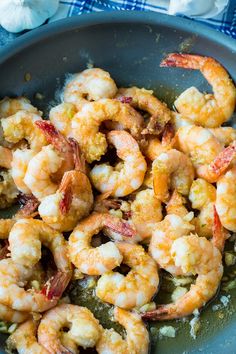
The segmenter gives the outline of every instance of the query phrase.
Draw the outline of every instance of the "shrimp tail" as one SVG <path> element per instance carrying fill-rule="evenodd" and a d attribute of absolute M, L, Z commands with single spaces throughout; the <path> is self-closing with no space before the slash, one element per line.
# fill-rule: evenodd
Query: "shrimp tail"
<path fill-rule="evenodd" d="M 200 69 L 200 62 L 202 61 L 202 57 L 201 57 L 197 55 L 184 54 L 176 53 L 171 53 L 160 63 L 160 67 L 177 67 L 187 69 L 196 69 L 194 70 Z"/>
<path fill-rule="evenodd" d="M 213 236 L 212 238 L 212 242 L 216 248 L 217 247 L 221 252 L 223 252 L 226 236 L 226 232 L 222 226 L 219 216 L 216 209 L 215 204 L 214 206 L 214 219 L 212 229 Z"/>
<path fill-rule="evenodd" d="M 124 236 L 129 237 L 133 237 L 136 235 L 136 231 L 133 229 L 129 223 L 123 220 L 120 220 L 114 223 L 114 220 L 112 220 L 112 221 L 107 218 L 107 220 L 105 220 L 105 226 L 114 231 Z"/>
<path fill-rule="evenodd" d="M 48 143 L 53 145 L 54 146 L 56 150 L 61 151 L 64 147 L 69 145 L 68 142 L 68 140 L 58 131 L 52 123 L 44 120 L 39 120 L 35 122 L 35 124 L 44 134 Z"/>
<path fill-rule="evenodd" d="M 71 272 L 64 272 L 58 271 L 57 273 L 46 282 L 40 293 L 46 296 L 48 300 L 49 300 L 56 299 L 54 298 L 60 299 L 69 282 L 71 278 Z"/>
<path fill-rule="evenodd" d="M 163 133 L 162 140 L 162 144 L 163 146 L 172 148 L 172 147 L 174 144 L 176 139 L 175 138 L 175 131 L 174 127 L 172 123 L 168 122 L 165 127 Z"/>
<path fill-rule="evenodd" d="M 85 173 L 86 173 L 86 162 L 82 152 L 78 143 L 75 139 L 71 138 L 68 138 L 69 143 L 72 148 L 74 156 L 75 170 Z"/>
<path fill-rule="evenodd" d="M 37 209 L 39 205 L 39 202 L 37 198 L 32 194 L 28 195 L 24 194 L 21 194 L 19 200 L 19 201 L 22 206 L 15 216 L 17 218 L 23 218 L 30 217 L 30 218 L 34 217 L 38 214 Z"/>
<path fill-rule="evenodd" d="M 159 115 L 155 115 L 151 116 L 148 124 L 146 128 L 142 130 L 142 135 L 159 135 L 163 130 L 164 129 L 163 125 L 159 120 Z"/>
<path fill-rule="evenodd" d="M 73 171 L 69 171 L 64 174 L 59 188 L 59 192 L 62 193 L 62 197 L 59 203 L 59 208 L 62 214 L 65 215 L 68 213 L 71 206 L 72 201 L 73 197 L 72 186 L 72 175 Z"/>
<path fill-rule="evenodd" d="M 167 305 L 160 305 L 157 309 L 141 314 L 141 317 L 145 320 L 157 321 L 158 320 L 167 320 L 171 319 L 176 318 L 176 314 L 174 313 L 172 313 L 171 308 Z"/>
<path fill-rule="evenodd" d="M 234 141 L 231 145 L 225 148 L 215 159 L 210 165 L 209 167 L 212 172 L 218 177 L 224 173 L 229 166 L 236 154 L 236 141 Z"/>
<path fill-rule="evenodd" d="M 4 259 L 8 257 L 9 257 L 9 244 L 8 240 L 4 240 L 4 245 L 0 250 L 0 260 Z"/>
<path fill-rule="evenodd" d="M 132 97 L 126 96 L 122 96 L 120 97 L 119 97 L 116 99 L 122 103 L 129 104 L 131 104 L 133 100 Z"/>

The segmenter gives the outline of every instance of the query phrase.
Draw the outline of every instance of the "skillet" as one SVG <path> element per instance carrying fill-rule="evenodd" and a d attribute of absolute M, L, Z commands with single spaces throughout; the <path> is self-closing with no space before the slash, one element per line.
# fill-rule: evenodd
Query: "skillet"
<path fill-rule="evenodd" d="M 81 71 L 90 63 L 109 71 L 119 86 L 136 85 L 142 87 L 153 89 L 158 97 L 166 100 L 171 107 L 175 97 L 188 87 L 194 85 L 203 91 L 210 89 L 201 75 L 197 72 L 178 69 L 167 69 L 159 67 L 160 60 L 168 53 L 178 51 L 189 52 L 213 57 L 220 61 L 228 70 L 232 78 L 236 81 L 236 68 L 235 64 L 236 50 L 236 41 L 201 24 L 181 18 L 148 12 L 122 12 L 97 13 L 70 18 L 53 23 L 27 33 L 18 38 L 9 46 L 0 49 L 0 97 L 25 95 L 30 98 L 35 105 L 45 112 L 49 110 L 50 106 L 57 104 L 58 93 L 65 79 L 65 73 L 71 73 Z M 212 304 L 202 313 L 200 333 L 195 341 L 189 334 L 189 324 L 181 321 L 177 324 L 174 322 L 164 323 L 175 327 L 179 327 L 176 338 L 153 339 L 150 353 L 169 354 L 193 353 L 236 354 L 236 290 L 230 292 L 231 301 L 228 307 L 215 312 L 212 311 Z M 0 334 L 0 353 L 4 353 L 5 336 Z M 44 99 L 38 99 L 36 93 L 42 94 Z M 213 302 L 219 305 L 219 298 Z M 32 78 L 27 82 L 26 77 Z M 156 327 L 163 326 L 163 322 Z"/>

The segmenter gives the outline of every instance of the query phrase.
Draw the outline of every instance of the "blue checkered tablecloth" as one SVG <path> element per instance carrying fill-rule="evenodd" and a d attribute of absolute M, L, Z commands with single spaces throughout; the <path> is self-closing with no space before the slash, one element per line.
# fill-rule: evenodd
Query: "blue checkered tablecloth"
<path fill-rule="evenodd" d="M 135 10 L 144 11 L 152 11 L 164 13 L 168 12 L 169 0 L 113 0 L 115 1 L 107 0 L 60 0 L 59 8 L 56 14 L 48 22 L 55 21 L 62 18 L 79 15 L 85 13 L 89 13 L 95 11 L 112 11 L 117 10 L 124 11 L 126 10 L 131 11 Z M 236 39 L 236 0 L 230 0 L 229 4 L 223 12 L 214 18 L 208 19 L 192 18 L 192 20 L 202 22 Z M 15 37 L 19 36 L 21 34 L 14 34 L 6 32 L 0 25 L 0 47 L 13 41 Z M 186 16 L 179 15 L 179 16 L 186 17 Z"/>

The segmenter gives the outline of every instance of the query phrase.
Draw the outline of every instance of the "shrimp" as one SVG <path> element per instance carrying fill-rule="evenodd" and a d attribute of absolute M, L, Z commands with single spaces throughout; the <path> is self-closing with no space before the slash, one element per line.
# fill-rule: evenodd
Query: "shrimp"
<path fill-rule="evenodd" d="M 50 308 L 55 306 L 62 293 L 61 289 L 65 289 L 63 282 L 66 280 L 61 274 L 56 278 L 55 276 L 55 281 L 47 284 L 48 294 L 45 294 L 45 287 L 39 292 L 37 292 L 32 289 L 25 290 L 24 287 L 29 279 L 31 281 L 35 271 L 34 267 L 27 267 L 18 263 L 13 262 L 11 258 L 0 260 L 0 303 L 14 310 L 26 312 L 43 312 Z M 48 296 L 49 292 L 49 286 L 50 288 L 50 297 Z"/>
<path fill-rule="evenodd" d="M 171 253 L 176 267 L 180 267 L 184 274 L 189 273 L 198 274 L 195 284 L 192 284 L 189 291 L 185 294 L 179 297 L 175 303 L 165 305 L 161 305 L 156 310 L 148 312 L 142 318 L 154 320 L 167 320 L 187 316 L 191 314 L 196 310 L 204 306 L 216 293 L 220 283 L 223 274 L 222 257 L 221 252 L 215 247 L 213 243 L 204 237 L 200 237 L 192 234 L 192 235 L 180 237 L 174 241 L 171 248 Z"/>
<path fill-rule="evenodd" d="M 91 275 L 100 275 L 120 265 L 123 258 L 118 248 L 115 243 L 110 241 L 95 248 L 92 248 L 91 243 L 92 237 L 105 227 L 107 227 L 123 235 L 130 236 L 134 235 L 134 230 L 125 222 L 107 213 L 94 213 L 79 223 L 69 237 L 69 257 L 73 264 L 83 273 Z"/>
<path fill-rule="evenodd" d="M 11 229 L 9 236 L 9 247 L 11 254 L 12 260 L 17 263 L 28 267 L 32 267 L 37 264 L 41 257 L 41 246 L 42 244 L 49 248 L 52 253 L 55 263 L 59 271 L 70 274 L 72 269 L 71 264 L 67 255 L 67 243 L 64 238 L 63 235 L 51 228 L 41 220 L 32 219 L 28 218 L 29 219 L 21 219 L 16 222 Z M 20 243 L 21 247 L 18 247 Z"/>
<path fill-rule="evenodd" d="M 80 219 L 87 216 L 91 209 L 93 202 L 93 194 L 90 182 L 86 174 L 86 170 L 85 163 L 77 146 L 75 154 L 75 170 L 65 172 L 61 182 L 59 188 L 55 194 L 52 194 L 43 198 L 38 210 L 41 217 L 46 223 L 55 229 L 61 231 L 68 231 L 72 230 Z"/>
<path fill-rule="evenodd" d="M 3 209 L 10 206 L 11 205 L 15 202 L 19 192 L 18 191 L 12 177 L 11 170 L 6 170 L 8 171 L 1 171 L 0 174 L 0 209 Z"/>
<path fill-rule="evenodd" d="M 19 326 L 14 333 L 10 335 L 10 336 L 7 340 L 7 348 L 11 351 L 15 349 L 16 349 L 18 353 L 23 354 L 49 354 L 49 353 L 43 346 L 39 344 L 36 337 L 37 333 L 37 328 L 38 326 L 36 322 L 32 320 L 28 320 Z"/>
<path fill-rule="evenodd" d="M 226 229 L 231 231 L 236 232 L 236 217 L 235 219 L 236 211 L 236 187 L 235 183 L 236 173 L 236 168 L 235 166 L 219 179 L 217 183 L 216 198 L 216 202 L 215 204 L 217 212 L 219 215 L 220 220 L 222 224 Z"/>
<path fill-rule="evenodd" d="M 77 140 L 85 155 L 86 160 L 90 163 L 96 160 L 100 160 L 101 156 L 106 153 L 107 143 L 105 135 L 98 130 L 103 121 L 110 120 L 121 123 L 124 127 L 124 129 L 128 129 L 134 138 L 139 138 L 143 125 L 143 117 L 128 104 L 124 104 L 116 100 L 108 99 L 102 99 L 96 102 L 91 102 L 83 106 L 81 110 L 73 117 L 71 126 L 72 132 L 72 136 Z"/>
<path fill-rule="evenodd" d="M 142 246 L 131 244 L 124 242 L 115 243 L 123 257 L 123 263 L 127 264 L 131 269 L 126 276 L 117 272 L 107 272 L 101 276 L 97 283 L 96 291 L 96 295 L 103 301 L 125 309 L 131 309 L 135 307 L 140 307 L 149 302 L 156 292 L 158 288 L 159 280 L 157 267 L 154 261 L 144 250 Z"/>
<path fill-rule="evenodd" d="M 8 148 L 1 146 L 0 147 L 0 167 L 7 168 L 5 169 L 9 169 L 11 168 L 12 158 L 12 150 Z"/>
<path fill-rule="evenodd" d="M 171 197 L 166 206 L 166 210 L 167 214 L 174 214 L 179 216 L 182 217 L 186 216 L 188 213 L 188 211 L 186 207 L 185 208 L 186 200 L 180 193 L 178 193 L 175 189 Z"/>
<path fill-rule="evenodd" d="M 177 133 L 177 141 L 176 145 L 179 150 L 183 152 L 189 156 L 196 170 L 197 175 L 202 178 L 206 180 L 210 183 L 216 182 L 219 178 L 227 169 L 235 156 L 236 146 L 235 142 L 230 146 L 224 149 L 223 145 L 219 142 L 215 136 L 207 129 L 202 127 L 194 126 L 186 126 L 179 129 Z"/>
<path fill-rule="evenodd" d="M 15 221 L 12 217 L 12 219 L 0 219 L 0 239 L 7 239 L 11 229 L 15 223 Z"/>
<path fill-rule="evenodd" d="M 192 120 L 195 124 L 199 124 L 204 127 L 213 128 L 218 127 L 230 118 L 234 111 L 236 100 L 236 89 L 226 70 L 213 58 L 187 54 L 172 53 L 168 55 L 166 59 L 159 65 L 162 67 L 178 67 L 188 69 L 200 70 L 203 75 L 212 87 L 214 94 L 203 94 L 195 87 L 191 87 L 184 91 L 174 102 L 175 106 L 180 113 Z"/>
<path fill-rule="evenodd" d="M 59 353 L 68 354 L 72 353 L 69 349 L 63 346 L 60 340 L 60 333 L 65 328 L 69 328 L 69 332 L 66 332 L 67 336 L 76 346 L 86 348 L 94 347 L 99 339 L 101 334 L 101 327 L 98 321 L 89 309 L 75 305 L 67 304 L 60 304 L 46 313 L 44 315 L 38 327 L 38 342 L 47 349 L 50 354 Z"/>
<path fill-rule="evenodd" d="M 162 153 L 154 160 L 152 165 L 153 179 L 153 185 L 155 194 L 157 198 L 164 202 L 168 201 L 169 195 L 169 188 L 175 189 L 180 193 L 184 195 L 188 195 L 190 188 L 194 178 L 194 170 L 191 161 L 188 156 L 181 152 L 175 149 L 170 150 Z"/>
<path fill-rule="evenodd" d="M 138 144 L 130 134 L 124 131 L 110 131 L 107 136 L 108 141 L 116 147 L 118 157 L 125 162 L 120 163 L 113 167 L 108 164 L 95 165 L 90 173 L 91 180 L 96 189 L 103 193 L 110 191 L 112 196 L 119 197 L 125 196 L 136 190 L 142 185 L 147 167 L 145 159 L 140 151 Z"/>
<path fill-rule="evenodd" d="M 26 111 L 30 113 L 37 114 L 41 116 L 41 112 L 35 107 L 31 105 L 30 101 L 26 98 L 25 97 L 21 97 L 13 98 L 6 97 L 0 101 L 0 118 L 5 118 L 14 115 L 19 111 Z"/>
<path fill-rule="evenodd" d="M 37 126 L 43 131 L 51 145 L 44 146 L 40 152 L 39 152 L 29 161 L 27 170 L 23 180 L 34 196 L 40 200 L 47 196 L 55 193 L 58 188 L 59 182 L 66 171 L 74 169 L 74 149 L 70 143 L 63 135 L 59 133 L 51 123 L 44 121 L 38 121 Z"/>
<path fill-rule="evenodd" d="M 182 275 L 182 269 L 176 266 L 171 254 L 171 250 L 174 242 L 181 237 L 188 234 L 194 230 L 194 226 L 190 222 L 192 216 L 190 212 L 187 216 L 183 217 L 173 214 L 167 215 L 164 220 L 158 223 L 156 228 L 152 235 L 152 237 L 149 246 L 149 253 L 159 266 L 174 275 Z"/>
<path fill-rule="evenodd" d="M 40 151 L 42 147 L 46 145 L 46 139 L 42 133 L 34 123 L 39 120 L 42 120 L 40 116 L 37 114 L 25 111 L 19 111 L 17 113 L 2 120 L 1 119 L 1 123 L 3 130 L 4 137 L 8 142 L 16 144 L 24 139 L 29 143 L 31 149 L 36 151 L 36 152 Z"/>
<path fill-rule="evenodd" d="M 74 116 L 77 112 L 77 110 L 74 104 L 70 103 L 65 103 L 65 102 L 56 106 L 51 109 L 49 114 L 49 118 L 52 123 L 63 135 L 68 136 L 71 134 L 71 123 Z"/>
<path fill-rule="evenodd" d="M 212 237 L 212 230 L 214 218 L 214 206 L 216 198 L 216 189 L 214 186 L 203 179 L 197 178 L 192 184 L 189 195 L 189 200 L 191 201 L 193 209 L 198 209 L 200 212 L 198 216 L 193 220 L 198 235 L 208 238 Z"/>
<path fill-rule="evenodd" d="M 24 181 L 24 179 L 30 160 L 35 156 L 36 152 L 30 149 L 18 149 L 13 152 L 13 156 L 11 166 L 11 171 L 12 177 L 16 186 L 19 191 L 25 194 L 30 194 L 31 192 L 30 188 L 28 188 Z"/>
<path fill-rule="evenodd" d="M 77 110 L 80 110 L 82 106 L 90 101 L 96 101 L 103 98 L 113 98 L 117 92 L 117 88 L 115 82 L 111 77 L 109 73 L 99 68 L 92 68 L 83 71 L 73 76 L 71 81 L 67 82 L 64 90 L 63 97 L 65 102 L 73 103 L 76 106 Z"/>
<path fill-rule="evenodd" d="M 125 340 L 113 329 L 106 329 L 102 331 L 102 334 L 96 345 L 96 349 L 99 354 L 128 354 L 148 354 L 149 350 L 149 337 L 148 332 L 141 318 L 138 314 L 129 312 L 120 308 L 116 307 L 114 310 L 114 320 L 123 326 L 126 330 L 127 335 Z"/>
<path fill-rule="evenodd" d="M 152 134 L 159 135 L 163 130 L 165 126 L 171 119 L 171 112 L 168 108 L 166 104 L 157 99 L 153 94 L 153 91 L 142 88 L 134 87 L 129 88 L 120 88 L 116 97 L 119 98 L 127 97 L 131 98 L 130 105 L 140 110 L 146 111 L 150 114 L 150 118 L 146 128 L 142 132 L 142 134 Z"/>
<path fill-rule="evenodd" d="M 215 128 L 209 129 L 214 136 L 216 137 L 219 142 L 225 146 L 228 146 L 236 140 L 236 129 L 235 129 L 232 127 L 218 127 L 220 128 Z"/>

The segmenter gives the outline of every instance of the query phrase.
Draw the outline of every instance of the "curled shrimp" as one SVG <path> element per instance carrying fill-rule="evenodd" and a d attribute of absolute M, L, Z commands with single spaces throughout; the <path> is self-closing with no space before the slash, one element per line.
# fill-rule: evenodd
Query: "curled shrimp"
<path fill-rule="evenodd" d="M 52 123 L 63 135 L 68 136 L 72 134 L 71 129 L 71 123 L 74 116 L 77 112 L 77 110 L 74 104 L 64 102 L 56 106 L 51 109 L 49 114 L 49 118 Z"/>
<path fill-rule="evenodd" d="M 222 224 L 226 229 L 231 231 L 236 232 L 236 217 L 235 219 L 236 211 L 236 187 L 235 183 L 236 173 L 236 167 L 234 167 L 228 171 L 219 179 L 217 183 L 216 198 L 216 204 L 215 202 L 217 212 L 219 215 L 220 220 Z"/>
<path fill-rule="evenodd" d="M 41 117 L 37 114 L 25 111 L 19 111 L 17 113 L 2 120 L 1 119 L 1 123 L 3 130 L 4 137 L 8 142 L 16 144 L 24 139 L 26 139 L 32 150 L 39 151 L 46 143 L 46 139 L 42 133 L 35 124 L 36 121 L 41 120 Z"/>
<path fill-rule="evenodd" d="M 6 97 L 0 101 L 0 118 L 5 118 L 14 115 L 19 111 L 26 111 L 32 113 L 41 115 L 41 111 L 40 113 L 37 108 L 32 105 L 28 99 L 24 97 L 21 97 L 13 98 Z"/>
<path fill-rule="evenodd" d="M 73 352 L 70 349 L 65 347 L 60 341 L 61 332 L 65 328 L 70 329 L 65 333 L 72 343 L 73 341 L 75 349 L 80 346 L 86 349 L 95 346 L 101 334 L 101 327 L 97 319 L 93 315 L 91 311 L 87 308 L 69 304 L 60 304 L 46 313 L 44 315 L 38 327 L 38 340 L 41 345 L 47 349 L 49 353 L 60 353 L 69 354 Z"/>
<path fill-rule="evenodd" d="M 167 214 L 174 214 L 179 216 L 182 217 L 186 216 L 188 213 L 188 211 L 185 205 L 186 203 L 186 199 L 179 193 L 175 190 L 174 191 L 166 206 L 166 210 Z"/>
<path fill-rule="evenodd" d="M 11 252 L 12 260 L 17 263 L 29 267 L 33 267 L 41 258 L 41 246 L 42 244 L 49 248 L 52 253 L 56 265 L 58 270 L 70 274 L 71 270 L 71 264 L 67 255 L 67 244 L 62 234 L 51 228 L 41 220 L 38 220 L 29 218 L 27 219 L 21 219 L 16 222 L 11 229 L 9 236 L 9 248 Z M 23 246 L 19 248 L 19 244 Z"/>
<path fill-rule="evenodd" d="M 55 229 L 61 231 L 69 231 L 74 228 L 79 220 L 88 215 L 92 207 L 93 201 L 93 194 L 90 182 L 86 174 L 86 169 L 85 164 L 77 146 L 75 155 L 75 170 L 65 172 L 59 187 L 56 193 L 47 196 L 43 198 L 38 208 L 39 214 L 46 223 Z"/>
<path fill-rule="evenodd" d="M 213 58 L 187 54 L 172 53 L 168 55 L 166 59 L 162 61 L 160 67 L 176 67 L 188 69 L 200 70 L 203 75 L 212 87 L 214 94 L 203 94 L 195 87 L 191 87 L 183 92 L 174 103 L 179 112 L 190 119 L 196 124 L 211 128 L 218 127 L 230 118 L 234 111 L 236 100 L 236 89 L 226 70 Z"/>
<path fill-rule="evenodd" d="M 35 271 L 34 267 L 27 267 L 18 263 L 13 262 L 12 258 L 8 258 L 0 261 L 0 303 L 14 310 L 26 312 L 42 312 L 56 305 L 61 294 L 61 288 L 65 289 L 63 282 L 66 279 L 61 276 L 55 279 L 55 281 L 50 284 L 51 285 L 47 284 L 49 290 L 49 286 L 51 286 L 50 292 L 50 297 L 45 293 L 44 288 L 39 292 L 37 292 L 32 289 L 25 290 L 24 287 L 30 279 L 32 280 Z"/>
<path fill-rule="evenodd" d="M 190 189 L 189 198 L 192 204 L 192 208 L 200 211 L 199 215 L 193 220 L 195 226 L 196 232 L 199 236 L 203 236 L 207 238 L 212 237 L 212 230 L 214 218 L 214 206 L 216 198 L 216 189 L 214 186 L 203 179 L 197 178 L 199 179 L 194 180 Z"/>
<path fill-rule="evenodd" d="M 181 268 L 176 265 L 173 259 L 171 252 L 172 247 L 174 242 L 181 237 L 189 233 L 194 230 L 194 226 L 190 222 L 191 213 L 187 216 L 183 217 L 173 214 L 167 215 L 164 220 L 158 223 L 154 232 L 153 232 L 151 240 L 149 246 L 149 253 L 159 266 L 174 275 L 179 275 L 183 274 Z"/>
<path fill-rule="evenodd" d="M 131 309 L 137 306 L 140 307 L 149 302 L 154 295 L 158 288 L 159 280 L 157 267 L 154 261 L 144 250 L 142 246 L 131 244 L 124 242 L 115 243 L 123 257 L 123 263 L 129 266 L 131 269 L 126 276 L 118 272 L 107 272 L 101 276 L 97 283 L 96 294 L 101 300 L 125 309 Z"/>
<path fill-rule="evenodd" d="M 159 135 L 163 130 L 166 124 L 170 121 L 171 117 L 171 113 L 166 104 L 157 99 L 153 94 L 153 91 L 147 90 L 143 88 L 132 87 L 130 88 L 120 88 L 116 97 L 119 98 L 127 97 L 131 98 L 130 105 L 136 108 L 141 110 L 146 111 L 150 114 L 150 119 L 148 124 L 146 128 L 142 132 L 142 134 L 152 134 Z"/>
<path fill-rule="evenodd" d="M 107 227 L 125 236 L 131 236 L 134 234 L 134 230 L 125 222 L 107 213 L 94 213 L 80 222 L 71 234 L 69 238 L 69 257 L 73 264 L 83 273 L 91 275 L 100 275 L 120 265 L 123 258 L 118 248 L 115 243 L 110 241 L 95 248 L 91 246 L 92 237 L 105 227 Z"/>
<path fill-rule="evenodd" d="M 108 72 L 103 70 L 99 68 L 92 68 L 83 71 L 75 75 L 73 75 L 72 80 L 66 83 L 63 95 L 64 101 L 68 103 L 72 103 L 76 106 L 78 110 L 85 104 L 89 101 L 96 101 L 103 98 L 113 98 L 117 92 L 117 88 L 115 83 Z"/>
<path fill-rule="evenodd" d="M 149 347 L 149 337 L 148 332 L 141 318 L 138 314 L 130 312 L 120 308 L 116 307 L 114 310 L 114 320 L 123 326 L 126 330 L 126 337 L 125 341 L 114 329 L 106 329 L 102 331 L 102 334 L 96 345 L 96 349 L 99 354 L 118 354 L 116 353 L 123 354 L 132 353 L 147 354 Z"/>
<path fill-rule="evenodd" d="M 23 181 L 35 197 L 40 200 L 49 195 L 53 194 L 58 190 L 59 182 L 66 171 L 74 169 L 74 151 L 72 146 L 68 140 L 63 135 L 59 133 L 51 123 L 44 121 L 37 121 L 37 125 L 43 132 L 46 135 L 47 139 L 52 145 L 45 146 L 29 161 L 27 170 Z"/>
<path fill-rule="evenodd" d="M 190 188 L 194 178 L 194 169 L 192 165 L 191 161 L 188 156 L 181 152 L 175 149 L 170 150 L 162 153 L 154 160 L 152 165 L 153 181 L 153 185 L 155 194 L 157 198 L 164 202 L 168 200 L 169 196 L 169 188 L 175 189 L 180 193 L 184 195 L 188 195 Z"/>
<path fill-rule="evenodd" d="M 211 132 L 210 130 L 202 127 L 196 126 L 187 126 L 179 129 L 177 133 L 177 148 L 189 156 L 195 169 L 198 176 L 206 180 L 210 183 L 216 182 L 219 178 L 227 169 L 235 156 L 236 150 L 236 146 L 235 142 L 231 145 L 225 148 L 225 150 L 223 146 Z"/>
<path fill-rule="evenodd" d="M 108 120 L 114 121 L 122 124 L 125 129 L 129 130 L 131 134 L 136 138 L 138 138 L 141 132 L 143 124 L 143 117 L 128 104 L 124 104 L 116 100 L 110 99 L 102 99 L 96 102 L 91 102 L 83 106 L 81 110 L 73 117 L 72 124 L 72 136 L 77 140 L 85 155 L 86 160 L 90 163 L 96 160 L 100 160 L 101 156 L 106 153 L 107 143 L 105 135 L 98 130 L 102 122 Z"/>
<path fill-rule="evenodd" d="M 130 134 L 124 131 L 110 131 L 107 136 L 108 141 L 116 147 L 118 157 L 125 162 L 123 162 L 113 167 L 106 163 L 97 165 L 91 170 L 90 175 L 91 180 L 96 189 L 103 193 L 110 192 L 112 196 L 119 197 L 125 196 L 136 190 L 142 185 L 147 167 L 145 159 L 142 154 L 136 141 Z"/>
<path fill-rule="evenodd" d="M 18 353 L 30 354 L 34 353 L 35 354 L 49 354 L 49 352 L 44 347 L 39 344 L 36 337 L 38 324 L 34 321 L 32 320 L 28 320 L 20 325 L 13 334 L 11 334 L 9 338 L 7 340 L 7 348 L 11 351 L 15 349 L 16 349 Z"/>
<path fill-rule="evenodd" d="M 214 246 L 214 242 L 209 241 L 204 237 L 199 237 L 196 235 L 190 235 L 181 237 L 174 241 L 171 249 L 171 253 L 176 266 L 181 268 L 184 274 L 188 273 L 197 274 L 197 278 L 195 284 L 192 284 L 189 291 L 184 295 L 179 297 L 175 303 L 164 305 L 160 305 L 156 310 L 148 312 L 142 318 L 154 320 L 167 320 L 187 316 L 191 314 L 196 310 L 204 306 L 216 293 L 220 283 L 223 274 L 222 257 L 221 252 Z"/>

